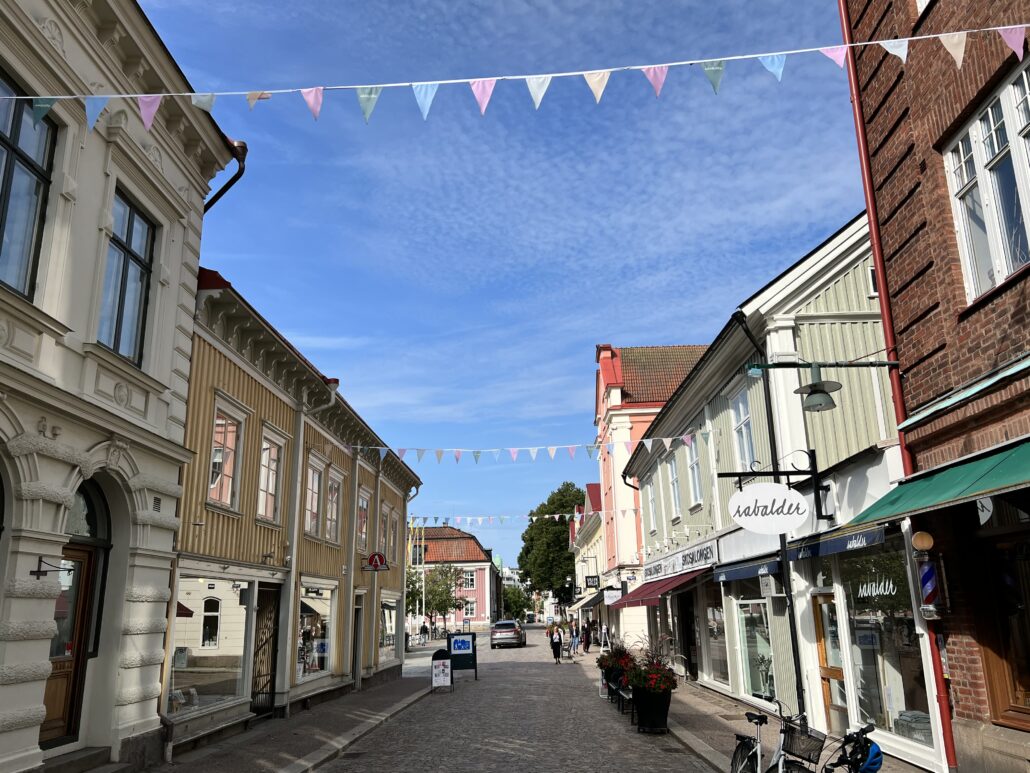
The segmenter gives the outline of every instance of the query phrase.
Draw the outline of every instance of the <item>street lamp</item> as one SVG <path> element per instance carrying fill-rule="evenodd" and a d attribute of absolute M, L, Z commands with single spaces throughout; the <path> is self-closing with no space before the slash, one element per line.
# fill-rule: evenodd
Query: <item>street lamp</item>
<path fill-rule="evenodd" d="M 809 412 L 821 412 L 833 409 L 836 405 L 830 393 L 842 389 L 842 383 L 830 380 L 822 381 L 820 364 L 815 363 L 811 365 L 811 383 L 794 390 L 794 394 L 805 395 L 802 404 L 802 410 Z"/>

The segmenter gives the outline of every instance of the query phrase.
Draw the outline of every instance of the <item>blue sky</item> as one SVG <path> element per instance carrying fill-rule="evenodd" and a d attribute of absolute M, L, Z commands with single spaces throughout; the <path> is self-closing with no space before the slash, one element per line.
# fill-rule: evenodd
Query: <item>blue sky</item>
<path fill-rule="evenodd" d="M 223 274 L 326 373 L 341 378 L 341 392 L 393 447 L 510 447 L 592 442 L 594 346 L 707 343 L 740 301 L 859 212 L 863 206 L 846 78 L 827 58 L 814 54 L 789 58 L 780 84 L 756 62 L 730 63 L 717 97 L 698 67 L 672 69 L 659 101 L 640 72 L 614 73 L 598 106 L 581 78 L 555 79 L 537 112 L 522 82 L 499 82 L 483 118 L 467 85 L 442 86 L 425 123 L 408 88 L 386 90 L 366 127 L 353 92 L 327 92 L 321 119 L 314 123 L 299 94 L 277 96 L 249 111 L 243 97 L 218 99 L 213 112 L 226 133 L 250 145 L 247 175 L 206 219 L 202 261 Z M 197 90 L 243 90 L 427 80 L 591 69 L 835 44 L 841 39 L 833 0 L 553 0 L 394 0 L 389 3 L 343 3 L 321 0 L 142 0 L 142 5 Z M 597 467 L 581 450 L 573 462 L 565 455 L 511 464 L 510 457 L 413 462 L 425 484 L 410 512 L 434 516 L 523 515 L 565 479 L 581 484 L 598 479 Z M 510 523 L 472 529 L 510 564 L 518 554 L 522 527 Z"/>

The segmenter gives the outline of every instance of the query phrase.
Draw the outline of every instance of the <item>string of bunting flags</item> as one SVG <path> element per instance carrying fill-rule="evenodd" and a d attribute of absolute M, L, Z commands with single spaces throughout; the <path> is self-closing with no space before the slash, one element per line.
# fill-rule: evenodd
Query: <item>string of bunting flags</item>
<path fill-rule="evenodd" d="M 481 115 L 485 114 L 497 83 L 501 81 L 524 81 L 535 109 L 539 109 L 547 90 L 555 78 L 582 77 L 598 104 L 613 73 L 641 71 L 658 98 L 671 68 L 698 66 L 717 95 L 729 63 L 756 60 L 778 81 L 782 80 L 787 58 L 807 54 L 821 54 L 843 69 L 849 47 L 859 49 L 876 45 L 906 63 L 912 42 L 937 41 L 954 60 L 958 68 L 962 67 L 968 36 L 975 34 L 997 34 L 1022 62 L 1027 23 L 873 41 L 827 46 L 689 60 L 647 65 L 628 65 L 596 70 L 527 75 L 503 75 L 485 78 L 357 85 L 329 85 L 260 90 L 205 92 L 174 92 L 141 94 L 3 95 L 0 99 L 31 99 L 33 119 L 40 122 L 59 100 L 77 100 L 84 103 L 88 128 L 91 132 L 110 99 L 134 100 L 146 131 L 150 130 L 161 103 L 164 98 L 188 98 L 194 108 L 210 113 L 218 97 L 245 96 L 251 110 L 259 103 L 278 95 L 299 94 L 315 120 L 319 119 L 326 92 L 354 90 L 363 118 L 367 124 L 384 90 L 410 88 L 423 119 L 427 119 L 440 86 L 465 84 L 470 88 Z"/>
<path fill-rule="evenodd" d="M 476 525 L 480 526 L 497 524 L 502 525 L 510 522 L 519 522 L 525 520 L 532 522 L 543 519 L 551 519 L 555 521 L 573 519 L 581 513 L 557 513 L 555 514 L 535 514 L 499 516 L 411 516 L 408 520 L 408 528 L 417 528 L 432 525 Z M 624 517 L 628 515 L 636 515 L 639 511 L 633 507 L 628 509 L 595 511 L 587 512 L 582 515 L 599 515 L 618 514 Z"/>

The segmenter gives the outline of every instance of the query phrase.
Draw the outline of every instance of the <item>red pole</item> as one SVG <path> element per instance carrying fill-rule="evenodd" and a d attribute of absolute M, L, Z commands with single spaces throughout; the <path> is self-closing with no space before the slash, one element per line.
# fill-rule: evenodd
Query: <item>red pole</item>
<path fill-rule="evenodd" d="M 899 361 L 891 307 L 886 278 L 886 267 L 883 253 L 864 116 L 858 85 L 857 65 L 849 11 L 846 0 L 838 0 L 839 12 L 844 43 L 848 45 L 846 62 L 867 214 L 878 296 L 885 341 L 887 359 Z M 926 623 L 946 761 L 950 769 L 957 769 L 957 763 L 947 687 L 944 677 L 940 652 L 937 645 L 935 625 L 928 621 Z M 900 368 L 890 368 L 889 372 L 896 422 L 900 425 L 907 417 L 901 385 Z M 904 475 L 909 477 L 914 471 L 914 462 L 903 431 L 899 430 L 899 443 Z"/>

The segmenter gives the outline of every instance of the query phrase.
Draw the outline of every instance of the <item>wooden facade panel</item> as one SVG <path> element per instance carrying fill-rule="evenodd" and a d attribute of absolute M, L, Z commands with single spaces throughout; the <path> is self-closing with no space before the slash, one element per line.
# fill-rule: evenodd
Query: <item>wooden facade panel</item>
<path fill-rule="evenodd" d="M 870 255 L 835 280 L 832 284 L 803 306 L 800 312 L 806 314 L 853 312 L 879 312 L 878 301 L 874 295 L 871 277 L 872 259 Z"/>
<path fill-rule="evenodd" d="M 350 479 L 351 457 L 332 441 L 330 437 L 309 421 L 305 426 L 304 437 L 304 472 L 301 480 L 307 481 L 307 466 L 311 463 L 317 463 L 322 471 L 322 485 L 320 507 L 320 536 L 304 533 L 305 504 L 307 497 L 306 487 L 302 492 L 302 502 L 298 526 L 298 566 L 302 573 L 333 579 L 342 579 L 344 566 L 352 567 L 346 559 L 346 542 L 349 538 L 352 516 Z M 331 541 L 324 538 L 324 527 L 327 508 L 327 494 L 330 477 L 336 475 L 341 475 L 343 479 L 338 529 L 339 541 Z M 329 466 L 325 466 L 323 460 L 328 460 Z"/>
<path fill-rule="evenodd" d="M 293 425 L 293 408 L 204 339 L 197 335 L 194 342 L 192 371 L 185 443 L 195 454 L 193 461 L 186 465 L 183 480 L 182 523 L 178 536 L 178 548 L 186 553 L 252 564 L 283 566 L 288 538 L 281 525 L 259 522 L 257 518 L 258 481 L 263 424 L 268 424 L 285 435 Z M 238 475 L 235 512 L 212 505 L 208 502 L 215 406 L 219 391 L 247 409 L 235 467 Z M 292 489 L 288 474 L 293 442 L 288 437 L 281 462 L 280 521 L 284 519 Z M 271 559 L 262 558 L 271 552 Z"/>

